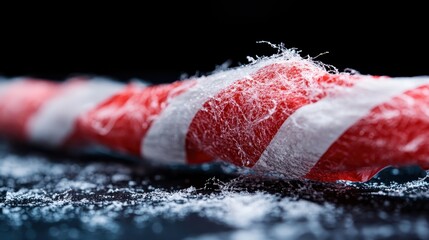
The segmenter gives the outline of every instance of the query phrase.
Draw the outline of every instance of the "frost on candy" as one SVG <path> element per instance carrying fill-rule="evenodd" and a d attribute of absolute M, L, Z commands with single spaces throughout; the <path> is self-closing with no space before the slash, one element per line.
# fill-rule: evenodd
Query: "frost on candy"
<path fill-rule="evenodd" d="M 324 181 L 348 180 L 366 181 L 381 169 L 389 165 L 406 165 L 415 164 L 428 169 L 429 137 L 429 87 L 427 78 L 404 78 L 400 79 L 352 74 L 329 70 L 322 64 L 302 58 L 292 51 L 285 51 L 270 57 L 262 58 L 246 66 L 217 72 L 212 75 L 167 84 L 144 87 L 131 84 L 72 119 L 73 131 L 59 145 L 65 146 L 100 145 L 109 149 L 163 163 L 199 163 L 222 160 L 263 173 L 275 172 L 287 178 L 305 178 Z M 32 129 L 28 122 L 46 103 L 54 99 L 51 95 L 60 94 L 62 88 L 55 84 L 34 81 L 33 94 L 29 94 L 17 84 L 7 88 L 2 87 L 0 94 L 0 131 L 9 136 L 25 138 Z M 67 107 L 58 107 L 58 114 L 67 111 Z"/>

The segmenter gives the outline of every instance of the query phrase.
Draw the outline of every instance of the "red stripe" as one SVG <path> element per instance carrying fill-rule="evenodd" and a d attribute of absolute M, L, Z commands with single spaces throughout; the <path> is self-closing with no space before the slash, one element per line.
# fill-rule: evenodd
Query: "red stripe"
<path fill-rule="evenodd" d="M 14 138 L 21 140 L 28 140 L 28 124 L 30 120 L 45 103 L 51 100 L 56 96 L 61 95 L 64 91 L 68 91 L 73 88 L 84 83 L 85 79 L 81 78 L 73 78 L 62 84 L 48 81 L 33 79 L 26 79 L 19 81 L 13 82 L 6 88 L 4 93 L 0 95 L 0 132 Z"/>
<path fill-rule="evenodd" d="M 185 91 L 196 83 L 193 81 L 179 81 L 171 84 L 158 85 L 145 88 L 138 86 L 130 85 L 123 91 L 113 96 L 100 104 L 92 110 L 79 117 L 77 121 L 77 125 L 71 141 L 74 142 L 85 140 L 85 142 L 97 143 L 105 146 L 111 149 L 133 154 L 140 155 L 141 141 L 150 127 L 152 123 L 168 104 L 168 101 Z"/>
<path fill-rule="evenodd" d="M 13 82 L 7 88 L 3 94 L 0 94 L 0 132 L 14 138 L 18 138 L 20 140 L 26 140 L 27 134 L 27 124 L 29 120 L 38 109 L 47 101 L 57 94 L 60 88 L 60 85 L 52 82 L 30 79 L 26 79 L 21 81 Z"/>
<path fill-rule="evenodd" d="M 259 158 L 285 120 L 300 107 L 319 100 L 324 97 L 331 86 L 345 85 L 349 86 L 350 76 L 342 77 L 347 75 L 329 75 L 320 68 L 306 62 L 295 62 L 291 63 L 273 64 L 262 68 L 252 75 L 250 79 L 243 79 L 236 82 L 231 86 L 225 89 L 204 104 L 202 109 L 196 114 L 189 128 L 186 140 L 187 161 L 191 163 L 200 163 L 209 161 L 214 158 L 226 160 L 240 166 L 253 166 Z"/>
<path fill-rule="evenodd" d="M 429 86 L 424 86 L 408 91 L 374 108 L 370 113 L 355 124 L 344 133 L 328 150 L 306 176 L 306 178 L 324 181 L 333 181 L 340 179 L 355 181 L 365 181 L 369 179 L 382 168 L 389 165 L 404 165 L 417 164 L 422 167 L 428 169 L 429 167 L 429 91 Z"/>

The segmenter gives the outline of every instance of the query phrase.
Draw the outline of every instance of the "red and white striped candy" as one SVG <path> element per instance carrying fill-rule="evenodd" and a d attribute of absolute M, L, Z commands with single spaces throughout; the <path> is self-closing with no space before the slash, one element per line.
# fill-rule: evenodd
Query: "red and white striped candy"
<path fill-rule="evenodd" d="M 73 79 L 61 84 L 31 79 L 21 79 L 2 83 L 0 87 L 0 131 L 3 135 L 54 147 L 85 146 L 89 144 L 101 145 L 109 149 L 141 157 L 161 163 L 203 163 L 218 159 L 266 173 L 273 172 L 282 174 L 287 178 L 304 178 L 323 181 L 347 180 L 366 181 L 381 169 L 389 165 L 417 165 L 429 169 L 429 77 L 403 78 L 393 78 L 331 73 L 310 61 L 294 56 L 289 58 L 279 57 L 266 60 L 240 68 L 221 72 L 205 77 L 161 85 L 145 86 L 134 84 L 124 85 L 100 79 Z"/>

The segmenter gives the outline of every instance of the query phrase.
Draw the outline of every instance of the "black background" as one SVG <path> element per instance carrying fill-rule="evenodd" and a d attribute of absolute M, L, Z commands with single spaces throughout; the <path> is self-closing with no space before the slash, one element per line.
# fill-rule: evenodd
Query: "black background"
<path fill-rule="evenodd" d="M 143 6 L 101 2 L 95 6 L 67 4 L 64 0 L 44 6 L 39 2 L 33 4 L 19 3 L 13 8 L 0 5 L 0 75 L 9 77 L 26 75 L 61 80 L 73 74 L 88 74 L 105 75 L 124 81 L 135 76 L 155 82 L 171 82 L 183 74 L 207 73 L 227 60 L 231 60 L 233 65 L 246 62 L 246 56 L 269 55 L 276 52 L 266 45 L 255 42 L 262 40 L 278 43 L 283 42 L 288 47 L 294 47 L 302 50 L 303 55 L 315 56 L 324 52 L 330 52 L 317 59 L 340 68 L 353 68 L 365 74 L 404 76 L 429 74 L 427 59 L 429 55 L 427 8 L 408 1 L 377 6 L 363 1 L 340 1 L 333 3 L 326 1 L 286 1 L 265 0 L 257 1 L 202 1 L 197 5 L 180 1 L 173 4 L 166 1 L 144 1 L 137 3 Z M 320 202 L 332 203 L 344 210 L 331 212 L 331 205 L 327 204 L 330 213 L 322 213 L 335 220 L 323 236 L 354 236 L 348 224 L 340 224 L 351 221 L 353 226 L 381 237 L 375 229 L 386 231 L 386 226 L 392 226 L 392 236 L 417 238 L 427 222 L 427 185 L 394 185 L 383 189 L 383 185 L 375 185 L 374 189 L 362 185 L 356 188 L 338 189 L 328 185 L 318 185 L 296 182 L 269 182 L 254 185 L 255 178 L 250 178 L 250 191 L 267 192 L 275 195 Z M 123 208 L 119 214 L 119 220 L 123 235 L 119 236 L 108 232 L 107 237 L 120 237 L 128 239 L 144 236 L 167 238 L 196 235 L 202 232 L 216 233 L 216 223 L 208 223 L 203 218 L 153 219 L 163 223 L 164 231 L 156 236 L 150 227 L 142 229 L 130 224 L 130 219 L 123 215 L 130 208 Z M 75 223 L 81 220 L 78 214 L 72 221 L 48 223 L 29 218 L 21 228 L 11 231 L 7 221 L 0 224 L 2 236 L 13 239 L 21 236 L 46 237 L 51 226 L 61 226 L 65 233 L 76 230 Z M 170 185 L 181 187 L 181 182 L 194 186 L 205 185 L 207 177 L 191 172 L 188 177 L 180 175 L 181 171 L 175 171 L 178 177 L 170 173 L 158 183 L 152 180 L 148 183 L 159 188 L 169 189 Z M 26 188 L 39 191 L 41 185 L 48 196 L 58 196 L 54 187 L 61 179 L 35 175 L 35 185 L 21 184 L 19 179 L 2 179 L 10 183 L 18 182 L 13 189 Z M 79 214 L 86 214 L 85 205 L 81 205 L 81 198 L 90 199 L 93 195 L 95 203 L 111 196 L 99 191 L 95 194 L 83 190 L 74 193 L 71 203 L 83 207 Z M 9 201 L 7 207 L 30 206 L 29 212 L 46 204 L 35 199 L 27 202 L 19 198 Z M 88 231 L 84 226 L 79 229 L 79 239 L 90 239 L 104 237 L 100 231 Z M 313 223 L 309 226 L 306 219 L 293 219 L 285 219 L 288 225 L 301 227 L 310 226 L 307 234 L 313 232 Z M 109 201 L 131 201 L 129 192 L 109 199 Z M 257 223 L 256 228 L 261 226 L 271 232 L 276 223 Z M 108 179 L 114 174 L 108 173 L 110 162 L 100 168 L 105 170 L 103 179 Z M 396 179 L 408 180 L 405 174 L 392 173 Z M 411 227 L 405 233 L 400 226 L 402 220 Z M 90 173 L 85 181 L 70 173 L 79 181 L 94 182 Z M 5 201 L 7 189 L 0 193 L 0 201 Z M 239 189 L 248 189 L 247 185 L 238 185 Z M 113 186 L 106 183 L 101 191 Z M 356 239 L 371 235 L 355 235 Z M 112 185 L 121 189 L 127 185 Z M 64 164 L 65 159 L 59 158 L 58 162 Z M 404 194 L 401 198 L 394 194 Z M 209 191 L 202 194 L 214 194 Z M 33 158 L 33 153 L 26 158 Z"/>
<path fill-rule="evenodd" d="M 427 59 L 429 55 L 428 39 L 424 36 L 428 30 L 427 12 L 425 7 L 408 1 L 404 2 L 375 5 L 364 1 L 347 1 L 336 3 L 324 1 L 286 1 L 265 0 L 261 1 L 203 1 L 197 3 L 157 1 L 153 2 L 140 2 L 132 5 L 113 3 L 104 3 L 94 6 L 61 3 L 61 5 L 33 6 L 24 3 L 16 8 L 1 7 L 0 49 L 0 75 L 9 77 L 26 75 L 54 79 L 61 79 L 74 74 L 92 74 L 109 76 L 121 80 L 137 77 L 154 82 L 169 82 L 179 78 L 181 74 L 207 73 L 229 59 L 233 66 L 247 62 L 246 56 L 269 55 L 275 52 L 268 45 L 255 43 L 261 40 L 284 44 L 302 50 L 303 55 L 315 56 L 321 53 L 330 52 L 317 59 L 340 69 L 351 68 L 365 74 L 399 76 L 422 75 L 429 74 Z"/>

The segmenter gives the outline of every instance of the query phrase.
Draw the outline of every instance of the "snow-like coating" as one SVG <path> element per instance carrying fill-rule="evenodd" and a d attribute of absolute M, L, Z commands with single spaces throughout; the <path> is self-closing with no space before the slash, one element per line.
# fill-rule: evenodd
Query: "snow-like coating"
<path fill-rule="evenodd" d="M 148 237 L 153 238 L 202 239 L 297 239 L 316 238 L 321 239 L 366 238 L 370 239 L 400 237 L 423 238 L 429 234 L 428 210 L 422 202 L 429 200 L 429 183 L 425 177 L 404 183 L 388 183 L 372 182 L 363 184 L 347 182 L 329 184 L 300 181 L 265 180 L 254 177 L 236 177 L 224 171 L 221 175 L 210 166 L 195 170 L 186 176 L 187 169 L 176 169 L 172 171 L 161 171 L 157 175 L 139 165 L 94 161 L 85 162 L 36 154 L 19 154 L 3 149 L 0 158 L 0 231 L 11 239 L 23 237 L 30 238 L 107 239 Z M 395 168 L 391 175 L 403 174 Z M 402 207 L 408 210 L 401 212 Z"/>

